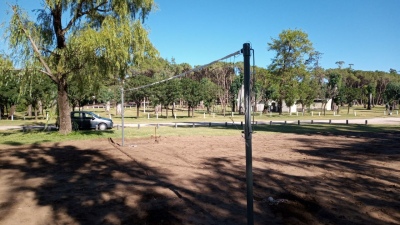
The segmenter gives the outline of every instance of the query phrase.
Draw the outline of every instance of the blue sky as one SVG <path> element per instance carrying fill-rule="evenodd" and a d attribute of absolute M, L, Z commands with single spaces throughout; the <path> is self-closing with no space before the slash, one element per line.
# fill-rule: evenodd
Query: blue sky
<path fill-rule="evenodd" d="M 344 61 L 346 66 L 353 64 L 354 69 L 387 71 L 391 68 L 400 71 L 400 0 L 274 0 L 249 0 L 245 1 L 233 0 L 226 1 L 218 0 L 154 0 L 158 5 L 159 9 L 151 13 L 145 23 L 145 27 L 150 30 L 150 39 L 163 57 L 169 59 L 174 58 L 178 64 L 184 62 L 194 65 L 202 65 L 223 57 L 242 48 L 243 43 L 250 42 L 255 52 L 255 61 L 257 66 L 267 67 L 276 53 L 268 50 L 267 43 L 271 42 L 271 38 L 277 38 L 280 32 L 286 29 L 300 29 L 307 33 L 316 50 L 323 53 L 320 65 L 325 68 L 336 68 L 336 61 Z M 19 0 L 19 4 L 28 11 L 40 6 L 40 1 Z M 2 6 L 0 12 L 0 21 L 4 21 L 6 17 L 5 12 L 8 7 L 5 2 L 15 2 L 7 0 L 0 0 Z M 5 48 L 4 43 L 0 43 L 0 52 Z M 242 61 L 242 57 L 237 57 L 234 61 Z"/>

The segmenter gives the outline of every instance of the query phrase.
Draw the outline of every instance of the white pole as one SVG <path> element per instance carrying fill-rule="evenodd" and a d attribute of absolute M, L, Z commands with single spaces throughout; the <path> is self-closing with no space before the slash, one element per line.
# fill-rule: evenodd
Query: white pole
<path fill-rule="evenodd" d="M 121 94 L 121 127 L 122 139 L 121 146 L 124 146 L 124 81 L 122 81 Z"/>
<path fill-rule="evenodd" d="M 158 119 L 158 111 L 156 114 L 156 119 Z"/>
<path fill-rule="evenodd" d="M 203 113 L 203 118 L 205 118 L 205 113 Z"/>
<path fill-rule="evenodd" d="M 313 113 L 312 111 L 312 115 L 313 117 Z"/>
<path fill-rule="evenodd" d="M 148 112 L 148 114 L 148 120 L 150 117 Z"/>

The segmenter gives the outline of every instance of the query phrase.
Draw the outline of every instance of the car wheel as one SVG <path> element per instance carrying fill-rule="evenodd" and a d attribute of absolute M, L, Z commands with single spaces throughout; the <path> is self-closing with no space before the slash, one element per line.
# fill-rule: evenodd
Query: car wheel
<path fill-rule="evenodd" d="M 98 124 L 98 129 L 101 130 L 106 130 L 107 128 L 106 124 L 102 123 L 100 124 Z"/>

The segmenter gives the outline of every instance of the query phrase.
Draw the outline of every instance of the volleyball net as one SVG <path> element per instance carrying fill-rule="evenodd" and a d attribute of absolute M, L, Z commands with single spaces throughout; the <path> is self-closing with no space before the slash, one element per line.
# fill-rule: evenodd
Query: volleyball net
<path fill-rule="evenodd" d="M 179 74 L 153 83 L 148 84 L 133 88 L 129 88 L 125 90 L 128 91 L 132 91 L 137 90 L 148 87 L 156 85 L 162 83 L 178 78 L 183 77 L 191 73 L 199 71 L 210 66 L 214 64 L 225 60 L 229 58 L 234 57 L 240 54 L 242 54 L 241 50 L 235 52 L 221 58 L 213 61 L 207 64 L 200 66 L 196 67 L 192 69 Z"/>

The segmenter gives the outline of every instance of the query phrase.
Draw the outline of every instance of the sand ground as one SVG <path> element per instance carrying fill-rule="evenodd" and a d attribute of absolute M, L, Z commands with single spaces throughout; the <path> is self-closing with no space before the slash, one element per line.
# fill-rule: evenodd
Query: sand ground
<path fill-rule="evenodd" d="M 140 139 L 127 139 L 123 148 L 106 139 L 20 146 L 8 146 L 0 150 L 0 224 L 8 225 L 21 224 L 29 225 L 38 224 L 189 224 L 246 224 L 245 139 L 239 134 L 235 136 L 160 137 L 156 140 L 152 137 Z M 345 133 L 338 134 L 322 133 L 318 135 L 270 134 L 255 133 L 252 140 L 254 184 L 254 224 L 383 224 L 400 224 L 400 133 L 379 133 L 367 134 Z"/>

